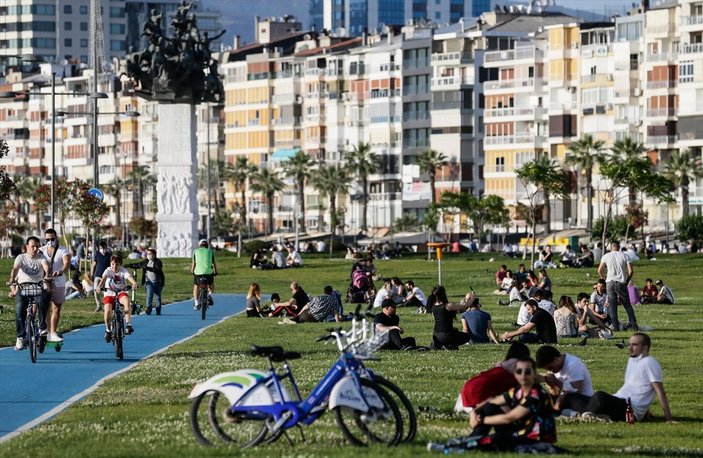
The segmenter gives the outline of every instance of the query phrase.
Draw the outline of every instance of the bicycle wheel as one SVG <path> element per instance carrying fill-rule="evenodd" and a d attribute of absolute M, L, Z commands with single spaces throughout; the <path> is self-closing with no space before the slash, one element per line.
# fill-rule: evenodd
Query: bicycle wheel
<path fill-rule="evenodd" d="M 375 407 L 371 406 L 369 412 L 363 412 L 344 406 L 337 406 L 334 410 L 336 422 L 345 437 L 350 444 L 358 446 L 365 446 L 375 442 L 382 443 L 392 446 L 396 445 L 400 440 L 402 432 L 402 420 L 401 415 L 395 402 L 382 387 L 366 379 L 359 379 L 364 394 L 374 392 L 379 396 L 383 403 L 383 407 Z"/>
<path fill-rule="evenodd" d="M 243 417 L 233 417 L 227 412 L 230 406 L 226 396 L 217 391 L 207 391 L 196 398 L 192 401 L 189 422 L 197 441 L 202 445 L 211 447 L 216 440 L 231 443 L 241 448 L 248 448 L 259 444 L 265 437 L 268 430 L 265 424 L 266 417 L 257 418 Z"/>
<path fill-rule="evenodd" d="M 118 359 L 122 360 L 124 356 L 123 349 L 123 326 L 120 325 L 121 315 L 116 314 L 113 316 L 112 325 L 111 323 L 113 344 L 115 350 L 115 354 Z"/>
<path fill-rule="evenodd" d="M 37 341 L 37 332 L 35 320 L 33 316 L 27 318 L 26 329 L 26 337 L 28 341 L 29 350 L 30 358 L 32 363 L 36 363 L 37 359 L 38 342 Z"/>
<path fill-rule="evenodd" d="M 202 288 L 201 286 L 199 294 L 199 300 L 201 311 L 201 316 L 202 320 L 206 320 L 206 312 L 208 307 L 207 296 L 207 288 Z"/>
<path fill-rule="evenodd" d="M 394 400 L 398 406 L 402 419 L 402 431 L 400 443 L 410 443 L 416 435 L 417 429 L 417 417 L 412 404 L 403 391 L 397 385 L 382 377 L 374 374 L 374 382 L 383 387 Z"/>

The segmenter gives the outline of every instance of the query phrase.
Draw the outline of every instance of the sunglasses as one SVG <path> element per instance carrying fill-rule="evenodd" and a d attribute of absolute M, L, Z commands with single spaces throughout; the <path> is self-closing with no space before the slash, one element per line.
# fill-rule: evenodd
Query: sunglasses
<path fill-rule="evenodd" d="M 517 375 L 523 375 L 523 374 L 527 376 L 532 375 L 532 370 L 531 368 L 521 369 L 523 368 L 518 368 L 514 370 Z"/>
<path fill-rule="evenodd" d="M 55 238 L 45 238 L 45 241 L 54 241 L 57 239 Z"/>

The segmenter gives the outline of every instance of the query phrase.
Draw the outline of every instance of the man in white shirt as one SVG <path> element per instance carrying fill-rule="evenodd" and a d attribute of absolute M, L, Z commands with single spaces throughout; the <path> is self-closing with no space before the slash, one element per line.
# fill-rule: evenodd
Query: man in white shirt
<path fill-rule="evenodd" d="M 288 255 L 286 261 L 288 267 L 300 267 L 304 264 L 301 256 L 297 250 L 293 247 L 291 245 L 288 249 Z"/>
<path fill-rule="evenodd" d="M 629 323 L 629 327 L 635 331 L 639 331 L 634 310 L 630 302 L 629 293 L 627 286 L 633 275 L 633 270 L 632 265 L 626 253 L 620 251 L 619 242 L 611 242 L 611 250 L 602 257 L 598 270 L 600 278 L 606 280 L 606 291 L 608 299 L 608 307 L 610 319 L 610 323 L 609 327 L 614 331 L 620 330 L 620 326 L 617 313 L 617 299 L 619 298 L 628 315 Z"/>
<path fill-rule="evenodd" d="M 410 306 L 417 307 L 419 313 L 426 313 L 427 299 L 423 291 L 418 287 L 416 287 L 413 280 L 408 280 L 405 285 L 407 293 L 402 304 L 400 305 L 406 306 Z"/>
<path fill-rule="evenodd" d="M 589 412 L 600 415 L 604 414 L 614 421 L 625 421 L 625 414 L 629 399 L 636 421 L 645 418 L 656 393 L 667 421 L 674 422 L 666 393 L 664 389 L 662 371 L 658 361 L 649 355 L 652 340 L 646 333 L 634 333 L 629 340 L 629 357 L 623 386 L 613 395 L 600 391 L 595 392 L 588 404 L 587 411 L 582 415 L 587 417 Z"/>
<path fill-rule="evenodd" d="M 536 353 L 536 362 L 538 367 L 550 372 L 543 377 L 545 381 L 549 386 L 549 392 L 556 397 L 554 405 L 556 409 L 562 411 L 568 409 L 578 412 L 585 412 L 591 397 L 594 393 L 590 374 L 586 366 L 580 358 L 567 353 L 560 353 L 554 346 L 546 345 L 539 348 Z"/>
<path fill-rule="evenodd" d="M 58 325 L 60 317 L 61 307 L 65 300 L 65 288 L 67 277 L 71 264 L 71 252 L 67 249 L 59 245 L 58 236 L 54 229 L 50 228 L 45 231 L 45 244 L 40 248 L 40 252 L 49 260 L 50 274 L 53 278 L 54 282 L 54 288 L 51 297 L 51 317 L 48 324 L 48 336 L 47 340 L 50 342 L 60 342 L 64 339 L 58 335 Z"/>

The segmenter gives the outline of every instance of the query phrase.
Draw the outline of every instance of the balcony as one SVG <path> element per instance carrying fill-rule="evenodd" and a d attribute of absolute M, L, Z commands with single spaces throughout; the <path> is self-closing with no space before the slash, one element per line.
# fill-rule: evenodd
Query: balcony
<path fill-rule="evenodd" d="M 484 81 L 484 90 L 491 90 L 507 88 L 534 87 L 535 83 L 535 78 L 529 78 L 525 79 L 514 79 L 491 81 Z"/>
<path fill-rule="evenodd" d="M 484 145 L 487 146 L 506 145 L 513 144 L 541 144 L 544 140 L 543 136 L 521 133 L 516 135 L 500 136 L 489 136 L 484 138 Z"/>
<path fill-rule="evenodd" d="M 590 74 L 588 75 L 582 75 L 580 79 L 582 84 L 587 83 L 597 83 L 608 82 L 613 81 L 613 74 Z"/>
<path fill-rule="evenodd" d="M 692 15 L 690 16 L 681 16 L 680 19 L 680 26 L 685 26 L 698 25 L 703 24 L 703 16 L 699 15 Z"/>
<path fill-rule="evenodd" d="M 655 62 L 670 61 L 674 61 L 678 58 L 678 53 L 673 52 L 671 53 L 646 54 L 646 62 Z"/>
<path fill-rule="evenodd" d="M 684 44 L 682 50 L 681 54 L 696 54 L 703 53 L 703 43 L 696 43 L 694 44 Z"/>
<path fill-rule="evenodd" d="M 512 60 L 531 59 L 535 59 L 536 51 L 535 47 L 522 47 L 511 50 L 489 51 L 485 53 L 484 58 L 485 62 L 499 62 Z"/>
<path fill-rule="evenodd" d="M 433 54 L 431 59 L 433 63 L 465 63 L 472 62 L 474 59 L 471 53 L 465 52 L 449 52 L 445 53 L 439 53 Z"/>
<path fill-rule="evenodd" d="M 674 88 L 677 87 L 679 81 L 675 80 L 664 80 L 662 81 L 647 81 L 646 88 L 649 89 Z"/>
<path fill-rule="evenodd" d="M 678 135 L 664 135 L 662 136 L 648 136 L 646 143 L 647 145 L 656 146 L 670 145 L 675 144 L 678 140 Z"/>
<path fill-rule="evenodd" d="M 647 117 L 662 117 L 675 116 L 677 111 L 674 107 L 670 107 L 666 108 L 647 109 Z"/>
<path fill-rule="evenodd" d="M 289 126 L 299 125 L 300 123 L 300 117 L 291 116 L 289 117 L 281 117 L 273 119 L 272 122 L 273 125 L 278 127 Z"/>
<path fill-rule="evenodd" d="M 609 55 L 612 51 L 611 45 L 607 44 L 595 44 L 591 45 L 581 46 L 581 57 L 585 58 L 596 57 L 605 57 Z"/>
<path fill-rule="evenodd" d="M 539 107 L 528 107 L 524 108 L 506 107 L 507 108 L 502 108 L 484 109 L 484 118 L 498 117 L 519 116 L 538 116 L 542 114 L 543 110 Z"/>
<path fill-rule="evenodd" d="M 443 86 L 454 86 L 464 84 L 474 84 L 474 80 L 472 77 L 452 76 L 447 76 L 443 77 L 432 78 L 432 87 Z"/>

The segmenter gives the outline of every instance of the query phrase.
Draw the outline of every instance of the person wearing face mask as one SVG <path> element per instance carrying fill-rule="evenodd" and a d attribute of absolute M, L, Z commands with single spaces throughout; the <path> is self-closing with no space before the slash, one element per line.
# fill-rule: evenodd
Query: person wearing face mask
<path fill-rule="evenodd" d="M 93 279 L 93 284 L 98 285 L 104 272 L 110 265 L 110 259 L 113 253 L 108 249 L 106 241 L 100 241 L 98 251 L 94 253 L 94 254 L 91 266 L 91 276 Z M 95 304 L 96 304 L 95 312 L 100 312 L 102 309 L 102 302 L 97 292 L 97 287 L 94 291 Z"/>
<path fill-rule="evenodd" d="M 156 249 L 150 247 L 147 251 L 147 258 L 143 262 L 127 265 L 124 267 L 142 269 L 142 277 L 141 284 L 145 286 L 146 292 L 146 299 L 147 305 L 146 312 L 149 316 L 152 312 L 155 298 L 156 302 L 155 309 L 157 315 L 161 315 L 162 299 L 162 291 L 165 284 L 165 276 L 163 270 L 163 264 L 161 260 L 156 257 Z"/>
<path fill-rule="evenodd" d="M 60 318 L 61 307 L 65 299 L 65 288 L 67 275 L 71 266 L 71 252 L 67 249 L 59 245 L 57 234 L 54 229 L 50 228 L 45 231 L 45 245 L 40 248 L 40 252 L 49 260 L 50 274 L 54 279 L 54 287 L 50 297 L 51 303 L 51 317 L 48 325 L 49 331 L 47 340 L 50 342 L 60 342 L 64 339 L 58 335 L 58 325 Z"/>

